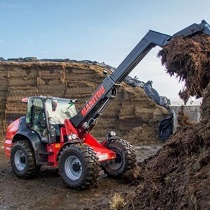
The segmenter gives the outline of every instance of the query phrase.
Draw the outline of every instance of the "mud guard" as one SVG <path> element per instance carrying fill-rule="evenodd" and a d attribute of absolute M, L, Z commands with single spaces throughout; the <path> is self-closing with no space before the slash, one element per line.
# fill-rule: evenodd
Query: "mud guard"
<path fill-rule="evenodd" d="M 41 140 L 37 133 L 28 129 L 26 123 L 26 119 L 25 117 L 21 117 L 20 120 L 18 131 L 15 135 L 12 140 L 12 143 L 16 142 L 17 140 L 24 139 L 28 139 L 30 142 L 33 148 L 35 156 L 36 162 L 39 165 L 43 164 L 42 163 L 47 161 L 47 157 L 46 159 L 43 155 L 38 154 L 45 149 L 43 147 L 43 142 L 41 142 Z"/>

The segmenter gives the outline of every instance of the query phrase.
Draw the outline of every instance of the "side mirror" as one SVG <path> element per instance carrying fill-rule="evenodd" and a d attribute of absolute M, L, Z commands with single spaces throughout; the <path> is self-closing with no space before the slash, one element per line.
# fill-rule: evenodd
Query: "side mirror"
<path fill-rule="evenodd" d="M 51 104 L 52 102 L 52 111 L 56 111 L 57 105 L 57 100 L 53 99 L 52 100 Z"/>

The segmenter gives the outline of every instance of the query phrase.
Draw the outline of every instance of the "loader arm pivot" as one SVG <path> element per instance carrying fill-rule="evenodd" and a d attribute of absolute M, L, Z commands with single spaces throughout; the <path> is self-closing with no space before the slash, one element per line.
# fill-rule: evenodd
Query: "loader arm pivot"
<path fill-rule="evenodd" d="M 193 24 L 182 30 L 176 33 L 172 36 L 160 33 L 155 31 L 149 30 L 148 32 L 140 41 L 128 55 L 121 63 L 111 75 L 106 76 L 106 77 L 101 84 L 86 103 L 78 113 L 77 115 L 70 119 L 73 125 L 78 129 L 79 133 L 83 133 L 83 132 L 91 130 L 94 125 L 95 121 L 100 114 L 106 107 L 112 98 L 116 97 L 116 89 L 119 85 L 125 78 L 147 54 L 153 47 L 158 46 L 162 47 L 168 44 L 170 40 L 178 36 L 191 37 L 201 32 L 210 35 L 210 27 L 208 23 L 204 20 L 199 24 Z"/>

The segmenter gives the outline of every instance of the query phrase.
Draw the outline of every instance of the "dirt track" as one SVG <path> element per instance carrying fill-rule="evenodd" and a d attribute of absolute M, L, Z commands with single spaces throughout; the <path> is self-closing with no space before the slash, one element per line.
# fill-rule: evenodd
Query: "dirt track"
<path fill-rule="evenodd" d="M 13 174 L 10 166 L 9 161 L 4 155 L 3 147 L 3 143 L 1 141 L 0 154 L 0 210 L 11 210 L 15 209 L 26 210 L 30 209 L 33 210 L 57 209 L 55 210 L 80 209 L 106 209 L 109 207 L 109 203 L 111 199 L 115 193 L 119 193 L 126 194 L 134 190 L 135 186 L 124 184 L 119 180 L 115 180 L 108 177 L 101 172 L 101 175 L 99 179 L 99 184 L 97 188 L 93 188 L 85 191 L 74 191 L 66 188 L 63 184 L 58 174 L 58 171 L 47 168 L 48 167 L 43 168 L 39 176 L 31 180 L 23 180 L 18 178 Z M 140 146 L 136 147 L 136 152 L 138 161 L 142 161 L 145 158 L 155 153 L 162 146 L 158 145 L 156 146 Z"/>

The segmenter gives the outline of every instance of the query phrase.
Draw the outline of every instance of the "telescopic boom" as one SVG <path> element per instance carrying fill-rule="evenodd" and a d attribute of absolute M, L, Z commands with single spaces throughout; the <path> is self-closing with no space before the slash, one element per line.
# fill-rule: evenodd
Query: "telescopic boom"
<path fill-rule="evenodd" d="M 155 31 L 149 30 L 148 32 L 135 47 L 121 63 L 111 75 L 107 75 L 101 84 L 86 103 L 81 109 L 76 116 L 70 119 L 75 128 L 79 129 L 80 132 L 88 131 L 92 129 L 96 120 L 99 115 L 106 107 L 112 98 L 113 99 L 116 95 L 116 89 L 125 78 L 147 54 L 153 47 L 158 46 L 163 47 L 169 43 L 171 39 L 179 36 L 190 37 L 194 36 L 199 33 L 204 33 L 210 35 L 210 27 L 208 23 L 204 20 L 199 24 L 193 24 L 176 33 L 172 36 L 160 33 Z"/>

